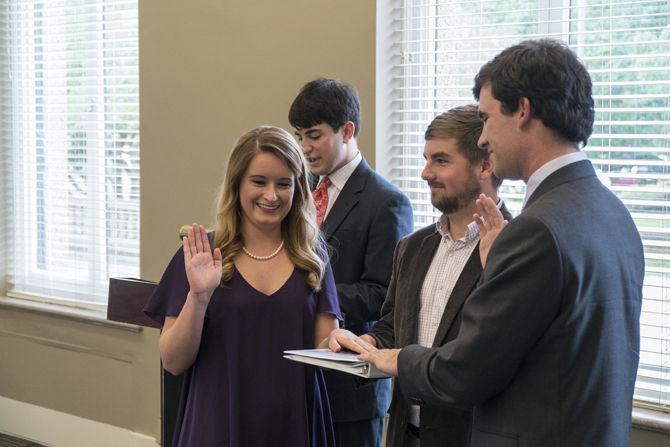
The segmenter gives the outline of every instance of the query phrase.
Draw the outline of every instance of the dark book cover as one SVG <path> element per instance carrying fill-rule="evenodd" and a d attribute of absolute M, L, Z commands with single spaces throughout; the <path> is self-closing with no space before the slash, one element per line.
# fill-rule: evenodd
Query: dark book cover
<path fill-rule="evenodd" d="M 110 278 L 109 285 L 107 316 L 108 320 L 115 321 L 160 329 L 160 325 L 145 315 L 143 310 L 148 300 L 153 293 L 157 284 L 155 282 L 132 278 Z"/>

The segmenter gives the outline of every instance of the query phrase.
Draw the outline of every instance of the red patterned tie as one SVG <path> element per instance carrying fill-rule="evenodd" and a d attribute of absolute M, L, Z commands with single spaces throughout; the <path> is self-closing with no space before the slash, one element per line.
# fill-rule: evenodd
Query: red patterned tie
<path fill-rule="evenodd" d="M 316 213 L 317 227 L 320 228 L 327 210 L 329 197 L 328 196 L 328 188 L 331 183 L 329 177 L 324 177 L 321 181 L 317 187 L 312 193 L 313 197 L 316 207 L 317 215 Z"/>

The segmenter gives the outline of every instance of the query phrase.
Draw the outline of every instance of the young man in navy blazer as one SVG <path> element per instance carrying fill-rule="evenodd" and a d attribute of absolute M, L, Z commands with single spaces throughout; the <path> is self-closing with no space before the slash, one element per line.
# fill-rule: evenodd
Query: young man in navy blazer
<path fill-rule="evenodd" d="M 490 152 L 498 177 L 523 180 L 528 186 L 522 212 L 506 226 L 488 199 L 477 200 L 483 210 L 481 245 L 490 245 L 480 283 L 464 304 L 460 332 L 454 340 L 440 347 L 430 348 L 414 345 L 398 350 L 369 350 L 363 357 L 396 376 L 404 393 L 418 404 L 474 406 L 471 446 L 476 447 L 531 446 L 554 447 L 608 447 L 629 445 L 632 401 L 640 350 L 639 324 L 644 270 L 643 249 L 638 231 L 626 207 L 598 178 L 582 149 L 592 132 L 595 114 L 591 79 L 584 65 L 566 45 L 553 40 L 524 41 L 506 49 L 480 69 L 473 89 L 484 125 L 479 144 Z"/>
<path fill-rule="evenodd" d="M 412 210 L 408 198 L 397 188 L 371 169 L 358 150 L 357 139 L 360 129 L 360 104 L 357 93 L 353 87 L 345 83 L 329 79 L 316 79 L 303 86 L 290 108 L 289 121 L 295 130 L 312 174 L 318 221 L 323 235 L 331 249 L 331 262 L 340 304 L 344 317 L 344 327 L 356 334 L 366 333 L 380 316 L 380 310 L 385 298 L 391 274 L 393 252 L 398 241 L 413 230 Z M 381 444 L 383 420 L 390 403 L 390 379 L 361 381 L 354 376 L 326 370 L 325 377 L 333 412 L 337 444 L 341 447 L 377 447 Z"/>

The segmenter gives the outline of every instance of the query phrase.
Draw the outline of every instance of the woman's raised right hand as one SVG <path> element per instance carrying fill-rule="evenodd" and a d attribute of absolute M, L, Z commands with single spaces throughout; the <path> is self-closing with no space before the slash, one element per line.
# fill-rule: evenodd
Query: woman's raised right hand
<path fill-rule="evenodd" d="M 217 247 L 212 252 L 206 230 L 202 225 L 194 223 L 188 230 L 187 236 L 182 239 L 186 273 L 190 288 L 190 293 L 205 297 L 208 301 L 213 292 L 220 284 L 222 273 L 222 257 L 220 249 Z"/>

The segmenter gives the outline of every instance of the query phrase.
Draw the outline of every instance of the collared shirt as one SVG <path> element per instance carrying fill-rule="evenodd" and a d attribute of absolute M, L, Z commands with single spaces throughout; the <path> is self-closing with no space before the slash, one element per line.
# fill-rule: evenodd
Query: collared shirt
<path fill-rule="evenodd" d="M 420 307 L 418 323 L 417 343 L 426 347 L 431 347 L 447 303 L 456 282 L 479 240 L 479 231 L 474 221 L 469 225 L 463 238 L 454 241 L 449 232 L 449 224 L 448 219 L 444 214 L 436 224 L 437 230 L 442 237 L 429 268 L 425 276 L 420 296 Z"/>
<path fill-rule="evenodd" d="M 432 347 L 440 323 L 450 296 L 468 260 L 479 242 L 479 228 L 474 221 L 469 223 L 463 238 L 455 240 L 450 235 L 448 217 L 443 214 L 436 224 L 436 229 L 442 237 L 423 282 L 420 298 L 420 306 L 417 333 L 417 344 L 426 347 Z M 420 406 L 413 405 L 410 412 L 410 424 L 420 427 Z M 496 206 L 501 209 L 503 201 L 499 199 Z"/>
<path fill-rule="evenodd" d="M 526 184 L 526 194 L 523 203 L 522 208 L 524 208 L 528 200 L 541 183 L 550 175 L 559 169 L 569 164 L 588 159 L 586 153 L 582 151 L 572 152 L 558 157 L 544 164 L 530 176 Z"/>
<path fill-rule="evenodd" d="M 328 195 L 329 199 L 324 219 L 325 220 L 341 191 L 348 180 L 362 160 L 362 156 L 359 151 L 352 160 L 337 170 L 327 175 L 331 182 L 328 188 Z M 320 176 L 319 184 L 321 180 L 324 176 Z"/>
<path fill-rule="evenodd" d="M 431 347 L 448 301 L 455 285 L 465 265 L 479 241 L 479 230 L 474 221 L 469 225 L 463 238 L 454 241 L 449 232 L 449 224 L 447 215 L 443 215 L 436 224 L 437 230 L 442 237 L 425 277 L 421 291 L 417 338 L 417 344 L 427 347 Z M 420 407 L 413 404 L 410 414 L 410 424 L 420 427 Z"/>

